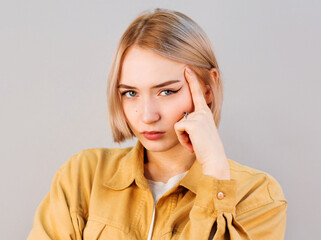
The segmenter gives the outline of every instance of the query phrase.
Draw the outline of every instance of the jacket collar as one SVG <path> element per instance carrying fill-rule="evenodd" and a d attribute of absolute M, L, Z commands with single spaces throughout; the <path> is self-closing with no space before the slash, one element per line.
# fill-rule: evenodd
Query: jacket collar
<path fill-rule="evenodd" d="M 181 181 L 180 185 L 190 190 L 196 195 L 198 183 L 202 175 L 202 167 L 200 163 L 196 160 L 195 160 L 192 166 L 188 172 Z"/>
<path fill-rule="evenodd" d="M 129 150 L 119 161 L 119 166 L 116 171 L 109 180 L 105 181 L 105 186 L 115 190 L 120 190 L 124 189 L 128 187 L 135 181 L 138 187 L 146 190 L 150 188 L 144 174 L 144 148 L 140 141 L 137 141 L 136 146 L 127 149 Z M 190 190 L 196 194 L 198 182 L 201 177 L 202 173 L 202 168 L 200 163 L 196 159 L 188 172 L 183 178 L 180 182 L 179 186 L 180 185 Z"/>
<path fill-rule="evenodd" d="M 144 148 L 140 141 L 137 141 L 136 146 L 128 148 L 129 151 L 120 159 L 118 159 L 119 163 L 118 167 L 112 176 L 106 181 L 104 185 L 112 189 L 116 190 L 120 190 L 124 189 L 128 187 L 132 184 L 134 180 L 138 186 L 144 189 L 148 189 L 149 186 L 145 177 L 144 176 Z"/>

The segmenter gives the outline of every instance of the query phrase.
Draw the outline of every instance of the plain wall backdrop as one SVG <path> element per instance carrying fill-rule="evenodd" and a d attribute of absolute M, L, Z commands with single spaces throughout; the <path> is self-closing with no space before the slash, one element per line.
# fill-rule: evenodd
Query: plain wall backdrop
<path fill-rule="evenodd" d="M 155 1 L 104 1 L 100 0 L 82 1 L 7 0 L 0 2 L 0 152 L 1 165 L 0 184 L 1 188 L 0 209 L 0 239 L 26 239 L 31 227 L 36 208 L 49 190 L 54 175 L 62 164 L 74 154 L 84 149 L 100 147 L 123 147 L 133 145 L 136 141 L 130 141 L 120 145 L 113 143 L 107 120 L 106 99 L 107 76 L 114 51 L 121 35 L 133 19 L 143 10 L 159 7 L 181 11 L 196 21 L 205 31 L 211 40 L 223 75 L 224 93 L 222 116 L 219 131 L 228 157 L 240 163 L 269 173 L 280 182 L 288 203 L 286 240 L 315 239 L 321 235 L 320 220 L 321 207 L 320 154 L 321 117 L 320 104 L 321 8 L 321 1 L 278 0 L 266 1 L 261 0 L 229 1 L 218 0 L 198 1 Z"/>

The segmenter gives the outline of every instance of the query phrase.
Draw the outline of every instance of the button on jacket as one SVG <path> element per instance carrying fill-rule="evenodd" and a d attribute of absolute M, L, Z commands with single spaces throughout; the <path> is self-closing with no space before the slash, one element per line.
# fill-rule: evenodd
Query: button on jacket
<path fill-rule="evenodd" d="M 144 175 L 144 146 L 138 141 L 135 147 L 114 149 L 103 148 L 87 149 L 72 156 L 59 170 L 54 177 L 50 191 L 42 201 L 36 212 L 33 227 L 29 235 L 28 240 L 44 240 L 51 239 L 60 240 L 75 239 L 79 240 L 108 239 L 147 239 L 153 213 L 154 201 L 147 181 Z M 163 195 L 156 203 L 154 229 L 152 239 L 191 239 L 195 240 L 212 239 L 242 239 L 276 240 L 283 239 L 285 230 L 287 204 L 280 186 L 276 180 L 268 174 L 239 164 L 228 158 L 231 172 L 231 180 L 219 180 L 213 177 L 202 174 L 202 168 L 197 159 L 186 175 L 170 190 Z"/>

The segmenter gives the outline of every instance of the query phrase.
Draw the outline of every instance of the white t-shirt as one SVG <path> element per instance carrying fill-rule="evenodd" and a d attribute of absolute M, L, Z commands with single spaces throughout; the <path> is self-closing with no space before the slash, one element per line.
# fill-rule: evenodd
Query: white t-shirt
<path fill-rule="evenodd" d="M 159 182 L 154 181 L 147 179 L 149 185 L 154 199 L 154 204 L 152 221 L 151 223 L 149 232 L 147 240 L 151 240 L 153 230 L 154 226 L 155 212 L 155 207 L 158 200 L 169 190 L 173 187 L 186 175 L 188 171 L 187 170 L 186 172 L 176 175 L 170 178 L 167 183 Z"/>

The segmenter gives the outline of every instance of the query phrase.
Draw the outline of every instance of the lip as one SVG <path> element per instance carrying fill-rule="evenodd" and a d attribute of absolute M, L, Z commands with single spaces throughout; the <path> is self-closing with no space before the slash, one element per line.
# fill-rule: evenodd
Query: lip
<path fill-rule="evenodd" d="M 146 131 L 142 133 L 146 139 L 151 140 L 156 140 L 162 138 L 165 134 L 165 132 L 149 131 L 150 132 Z"/>

